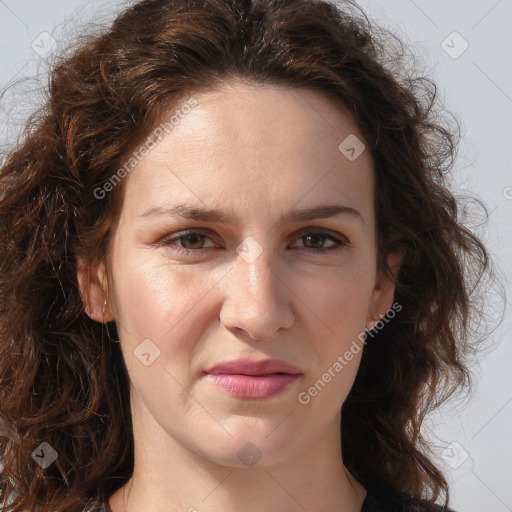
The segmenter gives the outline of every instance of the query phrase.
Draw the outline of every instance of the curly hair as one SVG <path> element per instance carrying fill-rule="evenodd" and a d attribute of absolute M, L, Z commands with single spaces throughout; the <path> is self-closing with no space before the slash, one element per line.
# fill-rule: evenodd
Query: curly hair
<path fill-rule="evenodd" d="M 24 141 L 12 148 L 0 170 L 0 449 L 2 464 L 0 495 L 4 510 L 56 511 L 83 510 L 85 496 L 98 495 L 103 501 L 128 481 L 133 471 L 134 455 L 128 376 L 118 342 L 115 322 L 100 324 L 86 315 L 77 280 L 77 257 L 93 264 L 108 258 L 108 246 L 120 212 L 126 178 L 100 200 L 97 193 L 167 112 L 197 92 L 205 92 L 233 79 L 311 89 L 331 97 L 352 114 L 373 157 L 376 176 L 375 191 L 378 267 L 396 282 L 395 299 L 403 308 L 395 319 L 368 339 L 356 380 L 342 408 L 342 449 L 344 466 L 364 485 L 376 478 L 413 497 L 435 500 L 442 495 L 449 500 L 449 486 L 420 430 L 425 416 L 458 391 L 471 387 L 469 356 L 475 353 L 470 320 L 482 318 L 475 291 L 494 270 L 482 240 L 463 223 L 457 201 L 448 188 L 448 174 L 454 164 L 460 132 L 460 124 L 441 107 L 434 82 L 416 72 L 411 55 L 396 35 L 372 23 L 352 0 L 335 3 L 322 0 L 143 0 L 124 10 L 104 33 L 85 35 L 71 52 L 52 65 L 45 103 L 27 125 Z M 44 470 L 31 457 L 43 440 L 58 451 L 58 459 Z M 396 279 L 386 265 L 387 254 L 398 249 L 404 254 Z"/>

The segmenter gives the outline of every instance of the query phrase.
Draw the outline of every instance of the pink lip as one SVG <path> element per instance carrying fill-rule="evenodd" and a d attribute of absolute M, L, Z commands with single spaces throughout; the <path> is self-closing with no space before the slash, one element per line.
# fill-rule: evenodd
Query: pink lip
<path fill-rule="evenodd" d="M 205 372 L 209 374 L 231 374 L 250 375 L 254 376 L 261 375 L 268 375 L 278 373 L 285 373 L 295 375 L 302 373 L 298 368 L 286 362 L 275 359 L 268 359 L 257 361 L 246 359 L 240 359 L 238 360 L 226 362 L 215 365 Z"/>
<path fill-rule="evenodd" d="M 207 378 L 211 380 L 218 386 L 232 395 L 242 398 L 267 398 L 284 390 L 296 380 L 302 372 L 293 365 L 274 359 L 269 359 L 261 361 L 254 361 L 246 359 L 217 364 L 205 372 Z"/>

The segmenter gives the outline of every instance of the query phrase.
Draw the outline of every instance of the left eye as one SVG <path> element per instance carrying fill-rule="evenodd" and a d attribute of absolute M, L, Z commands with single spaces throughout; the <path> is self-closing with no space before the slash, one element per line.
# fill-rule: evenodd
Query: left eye
<path fill-rule="evenodd" d="M 301 235 L 297 240 L 306 240 L 310 243 L 318 247 L 304 247 L 308 250 L 316 252 L 323 252 L 337 250 L 341 250 L 347 243 L 340 240 L 333 236 L 326 233 L 320 232 L 311 232 Z M 319 248 L 318 245 L 323 245 L 324 240 L 331 240 L 334 244 L 328 247 L 323 247 Z"/>
<path fill-rule="evenodd" d="M 349 243 L 341 240 L 330 234 L 319 231 L 310 231 L 300 235 L 296 240 L 303 240 L 304 244 L 302 247 L 308 252 L 318 253 L 341 250 Z M 201 232 L 195 231 L 189 231 L 176 234 L 161 240 L 160 245 L 186 252 L 197 252 L 203 249 L 215 247 L 215 245 L 208 247 L 204 247 L 205 238 L 211 240 L 209 236 Z M 330 240 L 333 244 L 327 247 L 322 247 L 326 240 Z M 176 240 L 182 245 L 176 245 Z M 313 245 L 309 247 L 306 245 Z"/>

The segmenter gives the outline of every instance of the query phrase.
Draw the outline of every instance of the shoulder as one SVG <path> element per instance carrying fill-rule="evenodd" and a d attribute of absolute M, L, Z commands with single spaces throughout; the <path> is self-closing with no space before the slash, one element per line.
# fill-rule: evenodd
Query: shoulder
<path fill-rule="evenodd" d="M 453 509 L 417 498 L 412 498 L 400 493 L 384 482 L 379 481 L 375 481 L 367 486 L 367 494 L 362 507 L 361 512 L 456 512 Z"/>

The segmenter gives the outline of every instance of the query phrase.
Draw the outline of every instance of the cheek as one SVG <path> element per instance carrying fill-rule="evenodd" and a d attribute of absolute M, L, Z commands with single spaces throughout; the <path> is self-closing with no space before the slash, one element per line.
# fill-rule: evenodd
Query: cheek
<path fill-rule="evenodd" d="M 200 303 L 210 287 L 203 274 L 162 263 L 156 258 L 144 258 L 126 257 L 123 263 L 114 274 L 114 286 L 118 307 L 116 311 L 116 318 L 123 356 L 130 378 L 138 392 L 148 404 L 153 400 L 185 405 L 187 398 L 182 386 L 189 388 L 193 376 L 189 374 L 190 356 L 205 327 L 199 323 L 205 321 L 206 315 L 201 315 L 206 303 Z M 165 389 L 168 396 L 165 399 L 160 391 Z"/>
<path fill-rule="evenodd" d="M 120 324 L 121 330 L 119 334 L 130 347 L 136 347 L 143 339 L 150 338 L 163 351 L 167 353 L 187 346 L 186 339 L 193 340 L 190 330 L 196 327 L 198 318 L 206 319 L 207 315 L 197 314 L 204 313 L 208 303 L 207 294 L 218 280 L 213 273 L 201 272 L 195 267 L 170 265 L 162 258 L 151 254 L 127 256 L 114 272 L 114 285 L 116 305 L 116 321 Z"/>
<path fill-rule="evenodd" d="M 307 324 L 310 335 L 310 360 L 315 360 L 314 369 L 300 390 L 302 394 L 298 397 L 301 404 L 307 402 L 310 411 L 314 410 L 319 417 L 334 417 L 349 393 L 357 374 L 364 346 L 362 334 L 364 331 L 371 287 L 364 275 L 359 272 L 352 273 L 346 270 L 328 279 L 311 280 L 308 287 L 304 282 L 301 296 L 307 297 L 303 310 L 308 317 Z"/>
<path fill-rule="evenodd" d="M 304 314 L 310 315 L 312 320 L 318 324 L 319 331 L 325 334 L 334 344 L 339 345 L 342 341 L 357 335 L 365 326 L 368 309 L 373 285 L 371 268 L 351 260 L 345 265 L 330 269 L 328 273 L 314 276 L 302 275 L 295 279 L 293 289 L 302 302 Z"/>

